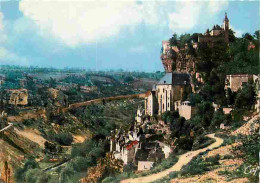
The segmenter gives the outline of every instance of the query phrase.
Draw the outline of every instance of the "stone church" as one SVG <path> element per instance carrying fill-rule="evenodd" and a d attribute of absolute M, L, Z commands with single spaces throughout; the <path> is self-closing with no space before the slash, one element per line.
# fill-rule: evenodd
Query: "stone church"
<path fill-rule="evenodd" d="M 160 115 L 165 112 L 168 111 L 173 111 L 174 109 L 174 102 L 178 101 L 183 99 L 187 93 L 189 93 L 192 89 L 191 77 L 189 73 L 183 73 L 175 71 L 174 72 L 170 72 L 166 73 L 164 77 L 155 85 L 152 91 L 147 92 L 145 100 L 145 114 L 151 116 L 155 115 L 156 114 Z"/>

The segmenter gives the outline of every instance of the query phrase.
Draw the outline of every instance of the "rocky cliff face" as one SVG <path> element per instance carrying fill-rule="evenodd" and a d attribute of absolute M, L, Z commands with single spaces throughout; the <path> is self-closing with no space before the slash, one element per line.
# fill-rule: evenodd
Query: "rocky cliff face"
<path fill-rule="evenodd" d="M 0 180 L 4 181 L 4 183 L 14 183 L 13 174 L 14 173 L 12 168 L 10 164 L 8 164 L 7 160 L 6 162 L 5 160 L 4 165 L 0 174 Z"/>
<path fill-rule="evenodd" d="M 61 91 L 53 88 L 49 88 L 48 91 L 48 97 L 52 100 L 54 105 L 58 107 L 62 106 L 66 106 L 68 102 L 68 99 L 67 95 L 66 95 Z"/>

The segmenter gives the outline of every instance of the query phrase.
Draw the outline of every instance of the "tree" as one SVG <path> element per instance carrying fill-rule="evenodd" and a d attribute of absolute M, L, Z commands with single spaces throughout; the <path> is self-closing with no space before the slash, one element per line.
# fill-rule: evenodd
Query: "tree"
<path fill-rule="evenodd" d="M 253 41 L 254 38 L 253 37 L 250 33 L 246 33 L 242 35 L 242 38 L 246 39 L 250 41 Z"/>
<path fill-rule="evenodd" d="M 229 29 L 229 42 L 231 42 L 231 43 L 236 41 L 235 32 L 231 29 Z"/>
<path fill-rule="evenodd" d="M 257 40 L 259 40 L 260 34 L 260 30 L 256 30 L 258 31 L 255 31 L 254 36 Z"/>
<path fill-rule="evenodd" d="M 195 48 L 194 49 L 191 43 L 189 43 L 188 46 L 187 50 L 187 54 L 195 57 L 197 56 Z"/>
<path fill-rule="evenodd" d="M 131 76 L 127 76 L 124 78 L 124 82 L 127 83 L 134 81 L 134 78 Z"/>
<path fill-rule="evenodd" d="M 211 123 L 212 118 L 214 113 L 214 109 L 211 102 L 209 101 L 205 101 L 197 105 L 198 110 L 197 115 L 201 116 L 202 122 L 201 120 L 201 125 L 205 127 L 209 127 L 209 126 Z"/>
<path fill-rule="evenodd" d="M 177 111 L 167 111 L 163 113 L 162 116 L 162 120 L 165 122 L 169 123 L 173 123 L 174 120 L 178 118 L 179 118 L 179 112 Z"/>
<path fill-rule="evenodd" d="M 181 47 L 181 48 L 185 46 L 186 43 L 189 44 L 191 43 L 191 38 L 190 34 L 185 34 L 187 33 L 180 35 L 180 41 L 179 45 L 180 43 L 179 47 Z"/>
<path fill-rule="evenodd" d="M 198 42 L 198 38 L 200 34 L 201 35 L 200 33 L 194 33 L 192 34 L 190 39 L 192 40 L 190 41 L 197 42 Z"/>
<path fill-rule="evenodd" d="M 54 137 L 55 141 L 62 145 L 67 145 L 67 146 L 71 145 L 72 141 L 73 143 L 73 138 L 71 134 L 67 133 L 59 133 L 61 134 L 56 134 Z"/>
<path fill-rule="evenodd" d="M 236 93 L 234 92 L 232 92 L 232 91 L 229 87 L 226 92 L 227 93 L 226 97 L 227 105 L 233 105 L 235 100 Z"/>
<path fill-rule="evenodd" d="M 196 104 L 201 102 L 202 100 L 202 98 L 200 94 L 196 93 L 190 93 L 188 97 L 189 101 L 190 101 L 191 105 L 196 105 Z"/>
<path fill-rule="evenodd" d="M 218 111 L 213 114 L 213 117 L 211 122 L 210 127 L 213 129 L 217 128 L 218 129 L 221 123 L 224 123 L 225 119 L 226 119 L 224 114 L 223 111 L 218 110 Z"/>
<path fill-rule="evenodd" d="M 178 42 L 178 37 L 176 33 L 174 33 L 172 37 L 169 39 L 170 45 L 171 46 L 177 46 Z"/>
<path fill-rule="evenodd" d="M 250 110 L 255 103 L 256 99 L 255 87 L 254 87 L 253 83 L 249 83 L 241 89 L 238 90 L 235 100 L 235 108 L 240 109 L 246 109 Z"/>
<path fill-rule="evenodd" d="M 211 55 L 212 55 L 212 49 L 206 44 L 208 43 L 201 43 L 200 45 L 199 43 L 198 54 L 198 59 L 196 63 L 196 68 L 197 72 L 202 72 L 206 73 L 206 76 L 208 76 L 213 67 Z"/>

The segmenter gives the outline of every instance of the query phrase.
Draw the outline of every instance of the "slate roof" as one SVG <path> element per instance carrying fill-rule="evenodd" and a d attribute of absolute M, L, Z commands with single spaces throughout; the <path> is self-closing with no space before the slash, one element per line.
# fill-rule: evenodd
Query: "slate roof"
<path fill-rule="evenodd" d="M 218 25 L 214 25 L 212 29 L 213 30 L 222 30 L 222 28 Z"/>
<path fill-rule="evenodd" d="M 182 73 L 175 72 L 171 73 L 166 73 L 164 77 L 162 78 L 161 79 L 158 83 L 158 85 L 168 85 L 166 84 L 171 85 L 189 85 L 191 83 L 190 79 L 190 75 L 187 73 Z"/>

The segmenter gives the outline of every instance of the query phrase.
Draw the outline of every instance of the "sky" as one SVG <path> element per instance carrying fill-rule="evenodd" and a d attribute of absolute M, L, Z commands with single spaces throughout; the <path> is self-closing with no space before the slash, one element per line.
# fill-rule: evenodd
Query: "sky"
<path fill-rule="evenodd" d="M 163 67 L 160 59 L 160 52 L 163 40 L 167 40 L 175 33 L 179 34 L 199 32 L 204 33 L 207 28 L 211 29 L 215 23 L 221 25 L 226 11 L 232 27 L 238 37 L 247 32 L 252 34 L 259 29 L 260 22 L 258 1 L 165 1 L 116 0 L 118 1 L 93 0 L 0 0 L 0 65 L 14 65 L 48 67 L 62 68 L 67 67 L 71 67 L 84 68 L 88 70 L 115 70 L 122 69 L 126 71 L 143 71 L 148 72 L 163 71 Z"/>

